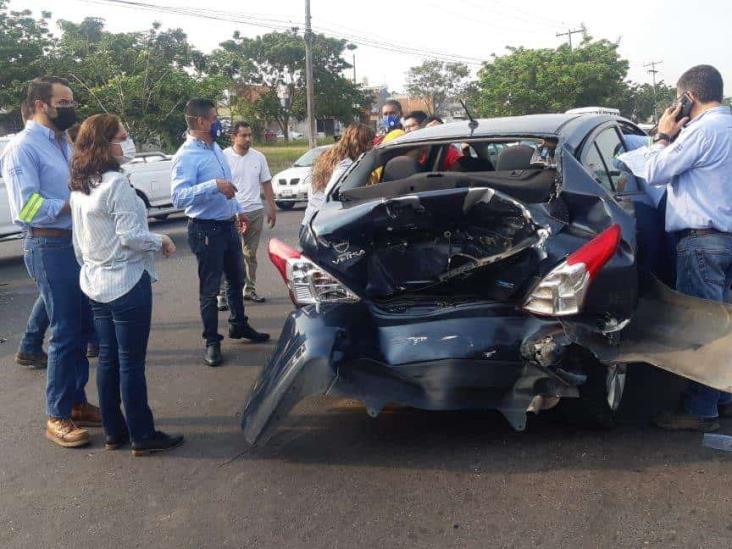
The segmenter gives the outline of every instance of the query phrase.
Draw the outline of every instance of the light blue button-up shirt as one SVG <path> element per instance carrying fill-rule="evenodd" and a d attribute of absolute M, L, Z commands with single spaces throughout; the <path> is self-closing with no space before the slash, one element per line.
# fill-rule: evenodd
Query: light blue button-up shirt
<path fill-rule="evenodd" d="M 724 232 L 732 232 L 732 114 L 728 106 L 721 106 L 706 111 L 686 125 L 674 142 L 665 147 L 659 144 L 652 147 L 647 155 L 643 177 L 649 184 L 662 185 L 668 183 L 668 193 L 666 219 L 666 230 L 670 232 L 686 229 L 712 228 Z"/>
<path fill-rule="evenodd" d="M 666 192 L 665 186 L 650 185 L 642 178 L 636 176 L 636 180 L 640 189 L 644 194 L 639 201 L 653 207 L 658 207 L 663 199 Z M 628 151 L 632 151 L 644 147 L 651 147 L 651 137 L 644 135 L 628 134 L 624 134 L 623 137 Z"/>
<path fill-rule="evenodd" d="M 228 220 L 243 211 L 236 198 L 228 199 L 217 187 L 216 179 L 232 181 L 232 175 L 227 161 L 221 149 L 215 142 L 210 145 L 189 135 L 186 141 L 174 155 L 172 169 L 171 196 L 174 207 L 185 208 L 185 214 L 192 218 L 210 220 Z"/>
<path fill-rule="evenodd" d="M 10 209 L 14 222 L 23 227 L 71 229 L 72 224 L 69 210 L 62 211 L 70 196 L 70 165 L 72 149 L 63 133 L 59 136 L 52 130 L 34 121 L 29 121 L 23 130 L 12 139 L 3 152 L 1 161 L 2 165 L 2 175 L 7 187 Z"/>

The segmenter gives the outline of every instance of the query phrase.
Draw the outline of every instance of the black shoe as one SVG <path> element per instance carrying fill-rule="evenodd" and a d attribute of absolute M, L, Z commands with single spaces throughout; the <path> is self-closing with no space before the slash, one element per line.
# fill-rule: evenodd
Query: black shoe
<path fill-rule="evenodd" d="M 116 450 L 126 445 L 130 442 L 129 436 L 130 435 L 126 434 L 120 437 L 115 437 L 105 436 L 105 450 Z"/>
<path fill-rule="evenodd" d="M 226 311 L 229 309 L 227 301 L 225 296 L 221 295 L 217 295 L 217 309 L 220 311 Z"/>
<path fill-rule="evenodd" d="M 18 351 L 15 358 L 17 364 L 19 365 L 28 367 L 32 369 L 43 369 L 47 368 L 48 355 L 42 351 L 35 353 L 27 353 Z"/>
<path fill-rule="evenodd" d="M 183 435 L 174 434 L 170 435 L 160 431 L 156 431 L 152 437 L 136 442 L 132 441 L 132 454 L 137 457 L 147 455 L 153 453 L 166 451 L 174 448 L 182 444 L 184 439 Z"/>
<path fill-rule="evenodd" d="M 263 297 L 258 295 L 255 291 L 250 291 L 252 292 L 246 292 L 243 297 L 245 301 L 251 301 L 257 303 L 263 303 L 267 300 Z"/>
<path fill-rule="evenodd" d="M 260 343 L 268 341 L 270 338 L 269 334 L 258 332 L 246 322 L 243 326 L 229 326 L 229 339 L 247 339 L 253 342 Z"/>
<path fill-rule="evenodd" d="M 86 354 L 87 358 L 95 358 L 99 356 L 99 346 L 91 343 L 87 345 L 87 347 Z"/>
<path fill-rule="evenodd" d="M 207 345 L 204 360 L 206 365 L 212 367 L 216 367 L 222 364 L 223 358 L 222 359 L 221 348 L 220 343 L 215 343 L 213 344 Z"/>

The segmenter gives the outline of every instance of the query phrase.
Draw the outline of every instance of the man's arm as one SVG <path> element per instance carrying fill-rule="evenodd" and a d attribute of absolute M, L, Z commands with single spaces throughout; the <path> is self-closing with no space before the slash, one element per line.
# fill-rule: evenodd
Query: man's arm
<path fill-rule="evenodd" d="M 2 165 L 2 174 L 6 184 L 10 206 L 14 222 L 28 224 L 45 224 L 55 222 L 61 214 L 67 213 L 69 209 L 68 201 L 44 197 L 41 192 L 38 166 L 27 147 L 11 145 L 11 149 L 7 151 L 3 158 Z"/>
<path fill-rule="evenodd" d="M 197 180 L 197 168 L 194 155 L 182 155 L 176 157 L 173 162 L 171 177 L 171 197 L 173 204 L 176 208 L 183 208 L 204 203 L 220 191 L 217 184 L 217 180 L 213 179 L 199 183 Z"/>
<path fill-rule="evenodd" d="M 272 184 L 271 182 L 272 176 L 265 156 L 261 154 L 260 184 L 265 197 L 266 207 L 266 212 L 265 210 L 268 225 L 272 228 L 275 226 L 276 220 L 276 209 Z"/>
<path fill-rule="evenodd" d="M 668 183 L 676 176 L 680 175 L 695 166 L 705 153 L 706 149 L 706 140 L 702 131 L 695 131 L 669 145 L 655 144 L 646 156 L 645 170 L 642 176 L 650 185 L 664 185 Z"/>

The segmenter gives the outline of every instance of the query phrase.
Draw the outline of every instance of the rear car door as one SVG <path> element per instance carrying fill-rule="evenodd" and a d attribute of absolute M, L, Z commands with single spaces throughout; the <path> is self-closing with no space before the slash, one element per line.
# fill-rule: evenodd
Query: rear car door
<path fill-rule="evenodd" d="M 145 155 L 145 172 L 151 189 L 149 199 L 151 206 L 163 206 L 171 203 L 171 166 L 172 162 L 163 153 L 158 154 Z"/>

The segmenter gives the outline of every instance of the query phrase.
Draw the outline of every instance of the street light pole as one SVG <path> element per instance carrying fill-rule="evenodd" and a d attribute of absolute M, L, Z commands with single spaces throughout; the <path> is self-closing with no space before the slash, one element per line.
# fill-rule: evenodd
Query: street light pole
<path fill-rule="evenodd" d="M 312 47 L 312 33 L 310 7 L 310 0 L 305 0 L 305 38 L 306 84 L 306 99 L 308 126 L 308 137 L 309 147 L 312 148 L 316 146 L 316 125 L 314 113 L 314 83 L 313 70 Z"/>

